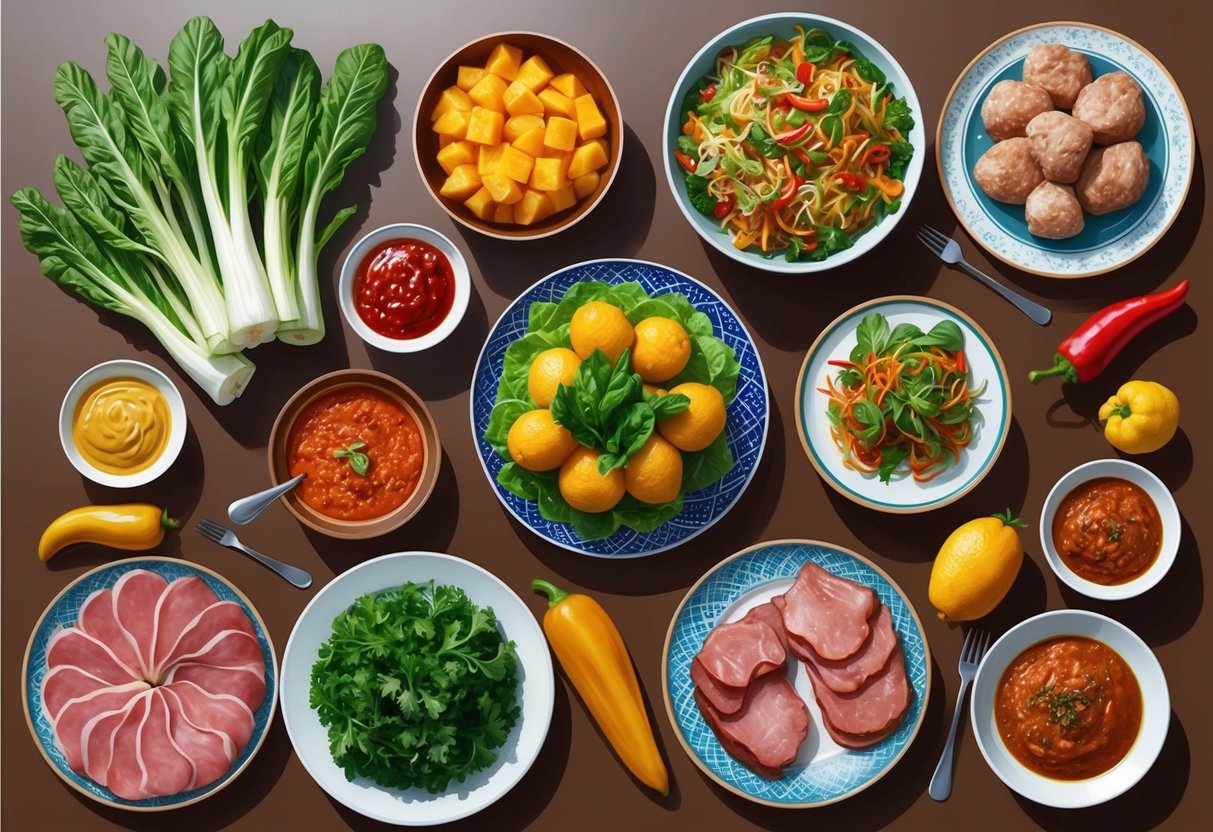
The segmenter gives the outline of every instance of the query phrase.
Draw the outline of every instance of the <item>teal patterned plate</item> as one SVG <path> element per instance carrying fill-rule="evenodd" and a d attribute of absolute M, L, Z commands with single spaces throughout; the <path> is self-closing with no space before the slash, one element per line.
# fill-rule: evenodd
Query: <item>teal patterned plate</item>
<path fill-rule="evenodd" d="M 785 808 L 805 808 L 829 804 L 851 797 L 881 778 L 900 760 L 920 730 L 932 682 L 930 653 L 919 617 L 903 592 L 883 570 L 862 556 L 832 544 L 808 540 L 778 540 L 755 545 L 721 562 L 692 587 L 674 615 L 664 647 L 663 691 L 667 713 L 683 746 L 695 764 L 715 782 L 732 792 L 757 803 Z M 780 780 L 764 779 L 728 755 L 702 717 L 694 700 L 689 666 L 714 625 L 740 619 L 750 609 L 787 590 L 800 568 L 810 561 L 832 573 L 872 587 L 890 611 L 902 646 L 913 697 L 899 730 L 882 742 L 864 750 L 849 750 L 835 744 L 824 729 L 808 676 L 800 662 L 789 657 L 793 684 L 808 706 L 811 726 L 799 754 Z"/>

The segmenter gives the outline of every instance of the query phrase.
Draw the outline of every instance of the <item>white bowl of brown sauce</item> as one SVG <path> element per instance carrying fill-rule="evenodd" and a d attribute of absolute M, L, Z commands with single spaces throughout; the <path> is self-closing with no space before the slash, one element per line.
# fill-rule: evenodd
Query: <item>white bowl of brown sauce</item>
<path fill-rule="evenodd" d="M 1175 562 L 1181 535 L 1181 521 L 1174 498 L 1164 483 L 1148 469 L 1123 459 L 1100 459 L 1075 467 L 1055 484 L 1045 501 L 1039 526 L 1042 547 L 1049 564 L 1059 579 L 1077 592 L 1099 600 L 1119 600 L 1134 597 L 1157 585 Z"/>
<path fill-rule="evenodd" d="M 1082 610 L 1058 610 L 1040 614 L 1009 629 L 988 651 L 974 680 L 971 720 L 979 748 L 990 768 L 1012 790 L 1036 803 L 1059 808 L 1080 808 L 1106 802 L 1134 787 L 1156 761 L 1167 736 L 1171 711 L 1168 686 L 1161 666 L 1150 647 L 1128 627 L 1106 616 Z"/>

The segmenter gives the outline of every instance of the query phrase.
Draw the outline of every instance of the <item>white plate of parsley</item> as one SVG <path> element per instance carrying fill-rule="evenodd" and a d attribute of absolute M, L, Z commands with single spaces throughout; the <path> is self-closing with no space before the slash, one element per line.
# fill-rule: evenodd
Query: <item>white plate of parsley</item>
<path fill-rule="evenodd" d="M 439 553 L 409 552 L 381 556 L 344 572 L 321 590 L 302 612 L 287 644 L 282 665 L 280 699 L 288 735 L 305 769 L 330 797 L 364 816 L 395 825 L 426 826 L 458 820 L 484 809 L 514 787 L 537 758 L 549 729 L 554 703 L 554 673 L 548 647 L 537 620 L 519 596 L 492 574 L 469 561 Z"/>

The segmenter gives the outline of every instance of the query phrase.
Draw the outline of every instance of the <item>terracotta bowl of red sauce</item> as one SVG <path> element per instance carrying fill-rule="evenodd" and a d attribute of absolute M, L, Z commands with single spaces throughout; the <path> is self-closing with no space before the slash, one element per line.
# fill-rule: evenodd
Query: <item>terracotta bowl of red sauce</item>
<path fill-rule="evenodd" d="M 268 450 L 270 476 L 275 486 L 303 472 L 308 476 L 282 499 L 289 511 L 303 524 L 331 537 L 353 539 L 376 537 L 400 527 L 419 511 L 432 493 L 440 469 L 441 447 L 436 424 L 421 398 L 399 380 L 377 371 L 351 369 L 333 372 L 315 379 L 292 396 L 280 411 L 271 431 Z"/>
<path fill-rule="evenodd" d="M 364 236 L 347 255 L 340 274 L 338 292 L 341 308 L 349 326 L 368 344 L 389 352 L 405 353 L 422 351 L 438 344 L 454 331 L 467 309 L 471 290 L 470 277 L 465 257 L 450 239 L 433 229 L 417 224 L 399 223 L 381 227 Z"/>

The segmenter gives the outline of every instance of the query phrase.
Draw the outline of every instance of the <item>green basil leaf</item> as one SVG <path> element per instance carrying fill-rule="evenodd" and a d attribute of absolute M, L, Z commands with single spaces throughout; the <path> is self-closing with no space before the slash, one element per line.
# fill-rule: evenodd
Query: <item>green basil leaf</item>
<path fill-rule="evenodd" d="M 887 319 L 881 313 L 873 312 L 866 315 L 861 321 L 857 329 L 857 343 L 850 356 L 851 362 L 860 365 L 865 364 L 869 355 L 874 354 L 878 356 L 884 352 L 889 343 L 890 329 Z"/>
<path fill-rule="evenodd" d="M 677 414 L 689 407 L 690 398 L 682 394 L 669 393 L 664 395 L 652 394 L 646 397 L 646 401 L 654 413 L 655 418 L 660 419 L 666 418 Z"/>
<path fill-rule="evenodd" d="M 878 473 L 880 481 L 886 484 L 890 483 L 892 476 L 900 465 L 908 456 L 908 448 L 903 444 L 893 445 L 881 449 L 881 460 Z"/>

